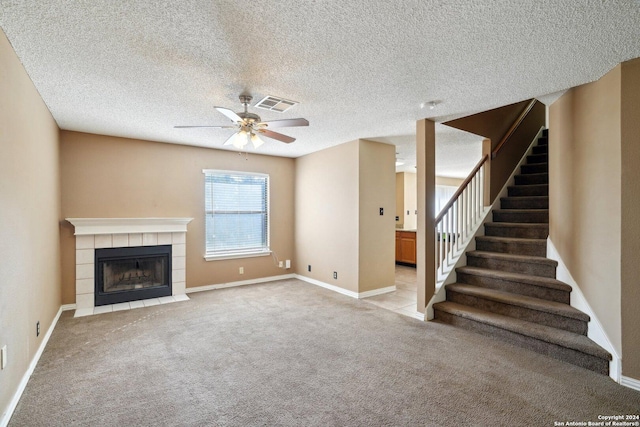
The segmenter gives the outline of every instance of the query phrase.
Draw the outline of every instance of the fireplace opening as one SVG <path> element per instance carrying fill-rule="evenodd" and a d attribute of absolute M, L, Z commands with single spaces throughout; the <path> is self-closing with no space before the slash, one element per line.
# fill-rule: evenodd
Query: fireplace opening
<path fill-rule="evenodd" d="M 171 272 L 171 245 L 95 249 L 95 306 L 99 306 L 172 295 Z"/>

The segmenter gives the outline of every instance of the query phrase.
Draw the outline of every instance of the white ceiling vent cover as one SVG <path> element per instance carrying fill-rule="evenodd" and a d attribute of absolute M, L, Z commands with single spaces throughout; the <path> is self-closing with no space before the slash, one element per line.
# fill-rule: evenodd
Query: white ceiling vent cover
<path fill-rule="evenodd" d="M 264 98 L 255 105 L 256 108 L 259 108 L 279 112 L 284 112 L 299 103 L 295 101 L 288 100 L 274 96 L 267 96 Z"/>

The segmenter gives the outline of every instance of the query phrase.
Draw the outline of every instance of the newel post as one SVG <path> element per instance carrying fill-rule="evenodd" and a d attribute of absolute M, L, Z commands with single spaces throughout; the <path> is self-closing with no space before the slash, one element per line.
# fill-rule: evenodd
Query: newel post
<path fill-rule="evenodd" d="M 485 138 L 482 143 L 482 156 L 488 156 L 487 160 L 484 167 L 484 180 L 483 184 L 484 204 L 485 207 L 491 205 L 491 168 L 492 154 L 491 139 Z"/>
<path fill-rule="evenodd" d="M 435 251 L 436 247 L 435 236 L 435 123 L 427 119 L 417 120 L 416 131 L 417 178 L 417 205 L 418 209 L 417 222 L 417 311 L 424 313 L 427 304 L 435 293 L 436 278 L 435 273 Z"/>

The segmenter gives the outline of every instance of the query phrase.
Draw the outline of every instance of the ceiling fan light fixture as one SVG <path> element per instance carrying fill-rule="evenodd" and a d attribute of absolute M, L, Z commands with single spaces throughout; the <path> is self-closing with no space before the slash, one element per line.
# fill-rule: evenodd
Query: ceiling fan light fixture
<path fill-rule="evenodd" d="M 251 133 L 250 139 L 255 149 L 261 146 L 264 142 L 257 134 Z"/>
<path fill-rule="evenodd" d="M 309 121 L 303 118 L 285 119 L 262 122 L 261 118 L 256 114 L 247 112 L 247 108 L 252 99 L 251 95 L 242 94 L 239 98 L 244 107 L 244 111 L 237 113 L 229 109 L 221 107 L 213 107 L 219 112 L 232 121 L 233 125 L 216 126 L 206 125 L 202 125 L 174 126 L 174 128 L 212 128 L 225 129 L 230 128 L 238 131 L 229 137 L 222 145 L 233 145 L 236 149 L 241 150 L 251 141 L 256 149 L 265 143 L 258 135 L 258 133 L 265 137 L 286 143 L 291 143 L 295 141 L 295 138 L 268 129 L 269 127 L 276 128 L 282 127 L 309 126 Z M 272 99 L 271 101 L 285 104 L 294 102 L 292 101 Z M 272 109 L 274 111 L 284 111 L 284 109 L 280 110 Z"/>
<path fill-rule="evenodd" d="M 232 141 L 232 145 L 238 149 L 242 149 L 248 142 L 248 133 L 244 130 L 240 130 L 235 136 Z"/>

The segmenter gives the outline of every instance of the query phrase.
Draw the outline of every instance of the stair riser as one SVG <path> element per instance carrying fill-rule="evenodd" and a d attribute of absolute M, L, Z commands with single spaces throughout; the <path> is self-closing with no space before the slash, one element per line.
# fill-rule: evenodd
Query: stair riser
<path fill-rule="evenodd" d="M 485 224 L 485 235 L 489 236 L 522 238 L 541 239 L 546 239 L 549 235 L 548 226 L 544 227 L 502 227 L 498 224 L 494 225 Z"/>
<path fill-rule="evenodd" d="M 536 164 L 532 164 L 528 165 L 526 164 L 521 166 L 521 174 L 548 173 L 548 164 L 546 163 L 540 163 Z"/>
<path fill-rule="evenodd" d="M 548 144 L 541 144 L 543 145 L 538 145 L 533 147 L 532 154 L 547 154 L 548 152 Z"/>
<path fill-rule="evenodd" d="M 541 277 L 556 278 L 556 267 L 550 264 L 521 261 L 506 260 L 495 258 L 490 258 L 478 257 L 468 254 L 467 257 L 467 265 L 470 266 L 502 271 L 532 275 Z"/>
<path fill-rule="evenodd" d="M 496 222 L 527 223 L 548 223 L 549 219 L 548 210 L 540 210 L 540 212 L 533 211 L 531 212 L 519 212 L 513 211 L 506 210 L 508 211 L 493 211 L 493 221 Z"/>
<path fill-rule="evenodd" d="M 543 197 L 529 198 L 531 197 L 513 197 L 501 198 L 501 209 L 549 209 L 549 202 L 548 197 L 541 196 Z"/>
<path fill-rule="evenodd" d="M 546 257 L 546 241 L 542 240 L 541 242 L 503 242 L 487 241 L 480 239 L 476 239 L 476 249 L 482 251 L 506 253 L 520 255 L 524 255 Z"/>
<path fill-rule="evenodd" d="M 548 196 L 548 185 L 539 185 L 534 186 L 512 186 L 508 187 L 508 196 L 512 197 L 527 196 Z"/>
<path fill-rule="evenodd" d="M 523 185 L 544 184 L 548 184 L 548 173 L 543 173 L 539 174 L 531 174 L 517 175 L 514 177 L 516 185 Z"/>
<path fill-rule="evenodd" d="M 548 161 L 548 155 L 546 154 L 534 154 L 527 156 L 527 164 L 542 163 L 547 163 Z"/>
<path fill-rule="evenodd" d="M 495 337 L 512 344 L 594 371 L 603 375 L 609 375 L 609 361 L 587 354 L 553 344 L 530 337 L 522 335 L 499 328 L 441 311 L 434 307 L 435 319 L 445 323 L 464 328 L 468 330 L 488 336 Z"/>
<path fill-rule="evenodd" d="M 458 272 L 456 273 L 457 282 L 469 284 L 491 289 L 500 290 L 526 296 L 534 297 L 542 299 L 561 303 L 570 304 L 570 293 L 565 291 L 537 286 L 508 280 L 496 279 L 496 278 Z"/>
<path fill-rule="evenodd" d="M 587 323 L 576 319 L 569 318 L 551 313 L 534 310 L 527 308 L 494 301 L 478 297 L 460 293 L 447 289 L 446 293 L 448 302 L 449 301 L 477 308 L 494 313 L 516 318 L 556 328 L 587 336 Z"/>

